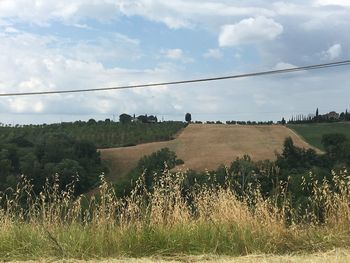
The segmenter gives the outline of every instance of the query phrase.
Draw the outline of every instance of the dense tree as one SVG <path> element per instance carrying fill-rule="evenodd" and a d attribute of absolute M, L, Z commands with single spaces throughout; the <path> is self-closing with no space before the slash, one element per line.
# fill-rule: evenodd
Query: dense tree
<path fill-rule="evenodd" d="M 148 116 L 147 114 L 145 115 L 141 115 L 136 118 L 143 123 L 157 123 L 158 121 L 157 117 L 152 115 Z"/>
<path fill-rule="evenodd" d="M 120 115 L 119 118 L 119 122 L 123 124 L 126 124 L 131 122 L 132 120 L 132 116 L 128 114 L 124 113 Z"/>
<path fill-rule="evenodd" d="M 136 118 L 141 122 L 144 123 L 148 123 L 148 118 L 147 114 L 145 115 L 140 115 Z"/>
<path fill-rule="evenodd" d="M 100 160 L 100 156 L 95 147 L 91 142 L 77 140 L 65 134 L 59 133 L 46 133 L 44 136 L 40 137 L 36 143 L 31 142 L 27 144 L 27 139 L 19 138 L 21 139 L 11 140 L 5 144 L 0 145 L 0 190 L 10 187 L 14 187 L 18 181 L 20 176 L 24 175 L 31 180 L 34 186 L 34 191 L 38 192 L 41 190 L 47 179 L 52 179 L 55 174 L 59 174 L 61 188 L 75 180 L 74 178 L 79 177 L 76 187 L 76 193 L 80 193 L 85 192 L 95 186 L 98 181 L 99 175 L 106 170 Z"/>
<path fill-rule="evenodd" d="M 88 124 L 91 125 L 96 124 L 96 120 L 92 118 L 88 120 Z"/>
<path fill-rule="evenodd" d="M 144 156 L 144 157 L 140 159 L 136 167 L 128 173 L 128 175 L 115 184 L 116 191 L 119 196 L 128 195 L 135 185 L 135 183 L 140 176 L 143 175 L 145 180 L 145 186 L 148 190 L 152 190 L 154 179 L 162 174 L 165 170 L 174 168 L 175 165 L 182 164 L 183 160 L 177 159 L 175 152 L 171 151 L 167 148 L 164 148 L 148 156 Z"/>
<path fill-rule="evenodd" d="M 148 116 L 148 120 L 147 118 L 148 123 L 157 123 L 158 121 L 157 117 L 152 115 Z"/>
<path fill-rule="evenodd" d="M 188 123 L 190 123 L 192 119 L 191 114 L 190 113 L 186 113 L 185 116 L 185 121 Z"/>
<path fill-rule="evenodd" d="M 329 158 L 333 161 L 342 161 L 346 158 L 347 146 L 346 141 L 347 143 L 347 139 L 345 135 L 340 133 L 333 133 L 331 134 L 327 134 L 322 137 L 322 143 L 324 147 Z"/>
<path fill-rule="evenodd" d="M 320 165 L 321 162 L 319 157 L 313 149 L 307 149 L 296 147 L 291 137 L 287 137 L 284 142 L 282 153 L 277 155 L 276 165 L 289 172 L 293 170 L 294 172 L 299 171 L 304 171 L 314 166 Z"/>

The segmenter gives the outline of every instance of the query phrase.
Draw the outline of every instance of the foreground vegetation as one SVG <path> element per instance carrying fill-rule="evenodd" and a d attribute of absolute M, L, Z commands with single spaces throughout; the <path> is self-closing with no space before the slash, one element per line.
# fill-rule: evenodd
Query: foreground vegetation
<path fill-rule="evenodd" d="M 291 201 L 282 184 L 279 192 L 272 198 L 261 196 L 260 188 L 248 187 L 244 194 L 239 194 L 229 185 L 223 186 L 199 186 L 188 192 L 183 192 L 184 174 L 165 171 L 153 185 L 152 191 L 145 190 L 144 177 L 140 178 L 130 196 L 123 198 L 117 198 L 112 189 L 101 176 L 100 192 L 98 198 L 74 197 L 74 186 L 70 185 L 66 190 L 60 192 L 58 179 L 47 185 L 40 194 L 35 195 L 29 182 L 23 179 L 16 189 L 1 194 L 0 221 L 0 260 L 52 258 L 71 258 L 84 259 L 129 256 L 137 257 L 159 255 L 194 254 L 244 255 L 254 253 L 268 253 L 281 254 L 299 252 L 312 252 L 331 249 L 335 247 L 348 247 L 350 243 L 350 184 L 348 172 L 333 174 L 332 181 L 321 182 L 314 180 L 309 184 L 299 186 L 312 188 L 307 211 L 292 207 Z"/>
<path fill-rule="evenodd" d="M 38 262 L 63 263 L 69 262 L 74 263 L 86 262 L 91 263 L 167 263 L 171 262 L 174 263 L 178 262 L 181 263 L 186 262 L 225 263 L 233 262 L 236 263 L 254 263 L 258 262 L 263 263 L 325 263 L 323 262 L 332 263 L 346 263 L 350 262 L 350 251 L 347 249 L 333 249 L 335 250 L 315 253 L 306 253 L 286 255 L 260 254 L 255 254 L 235 257 L 222 255 L 192 255 L 160 256 L 136 258 L 124 257 L 101 259 L 82 260 L 76 259 L 57 259 L 59 260 L 51 259 L 42 259 L 39 261 L 24 261 L 30 263 Z M 20 263 L 17 260 L 16 263 Z"/>
<path fill-rule="evenodd" d="M 300 135 L 310 144 L 320 149 L 324 150 L 322 142 L 322 136 L 326 134 L 333 133 L 340 133 L 346 135 L 350 140 L 350 122 L 335 122 L 333 123 L 317 123 L 295 124 L 288 124 L 288 128 L 290 128 L 296 132 Z"/>

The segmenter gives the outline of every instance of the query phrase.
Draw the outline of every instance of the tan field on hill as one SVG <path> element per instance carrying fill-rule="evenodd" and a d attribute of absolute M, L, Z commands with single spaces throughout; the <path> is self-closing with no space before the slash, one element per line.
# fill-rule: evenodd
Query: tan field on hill
<path fill-rule="evenodd" d="M 180 168 L 186 169 L 188 168 L 200 171 L 207 169 L 215 169 L 221 164 L 228 165 L 236 158 L 247 154 L 254 160 L 276 159 L 276 152 L 281 152 L 285 138 L 290 136 L 297 146 L 305 148 L 313 148 L 291 130 L 281 125 L 260 126 L 201 124 L 191 124 L 180 133 L 177 138 L 171 141 L 150 143 L 129 147 L 105 149 L 100 150 L 102 158 L 110 163 L 111 167 L 111 180 L 123 176 L 135 166 L 140 158 L 144 156 L 166 147 L 176 152 L 177 156 L 185 162 Z"/>

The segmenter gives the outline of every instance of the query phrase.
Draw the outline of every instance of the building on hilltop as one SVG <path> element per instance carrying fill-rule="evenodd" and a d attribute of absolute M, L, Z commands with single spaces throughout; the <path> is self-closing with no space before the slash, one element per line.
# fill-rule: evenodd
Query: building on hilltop
<path fill-rule="evenodd" d="M 336 113 L 338 112 L 332 111 L 328 113 L 322 116 L 324 116 L 324 117 L 330 120 L 338 120 L 340 116 L 340 114 Z"/>
<path fill-rule="evenodd" d="M 157 117 L 152 115 L 148 116 L 147 115 L 147 114 L 143 115 L 139 115 L 137 118 L 138 121 L 144 123 L 157 123 L 158 121 Z"/>
<path fill-rule="evenodd" d="M 131 121 L 134 123 L 140 122 L 140 121 L 135 115 L 134 113 Z"/>

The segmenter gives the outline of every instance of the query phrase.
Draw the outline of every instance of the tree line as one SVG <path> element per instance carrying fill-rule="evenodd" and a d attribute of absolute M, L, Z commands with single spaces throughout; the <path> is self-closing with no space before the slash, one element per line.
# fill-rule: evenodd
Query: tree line
<path fill-rule="evenodd" d="M 290 124 L 314 123 L 345 122 L 350 121 L 350 114 L 347 109 L 339 114 L 337 112 L 333 111 L 330 112 L 325 114 L 321 114 L 319 113 L 319 109 L 317 107 L 315 114 L 307 114 L 309 115 L 300 114 L 293 116 L 292 117 L 288 122 Z"/>

